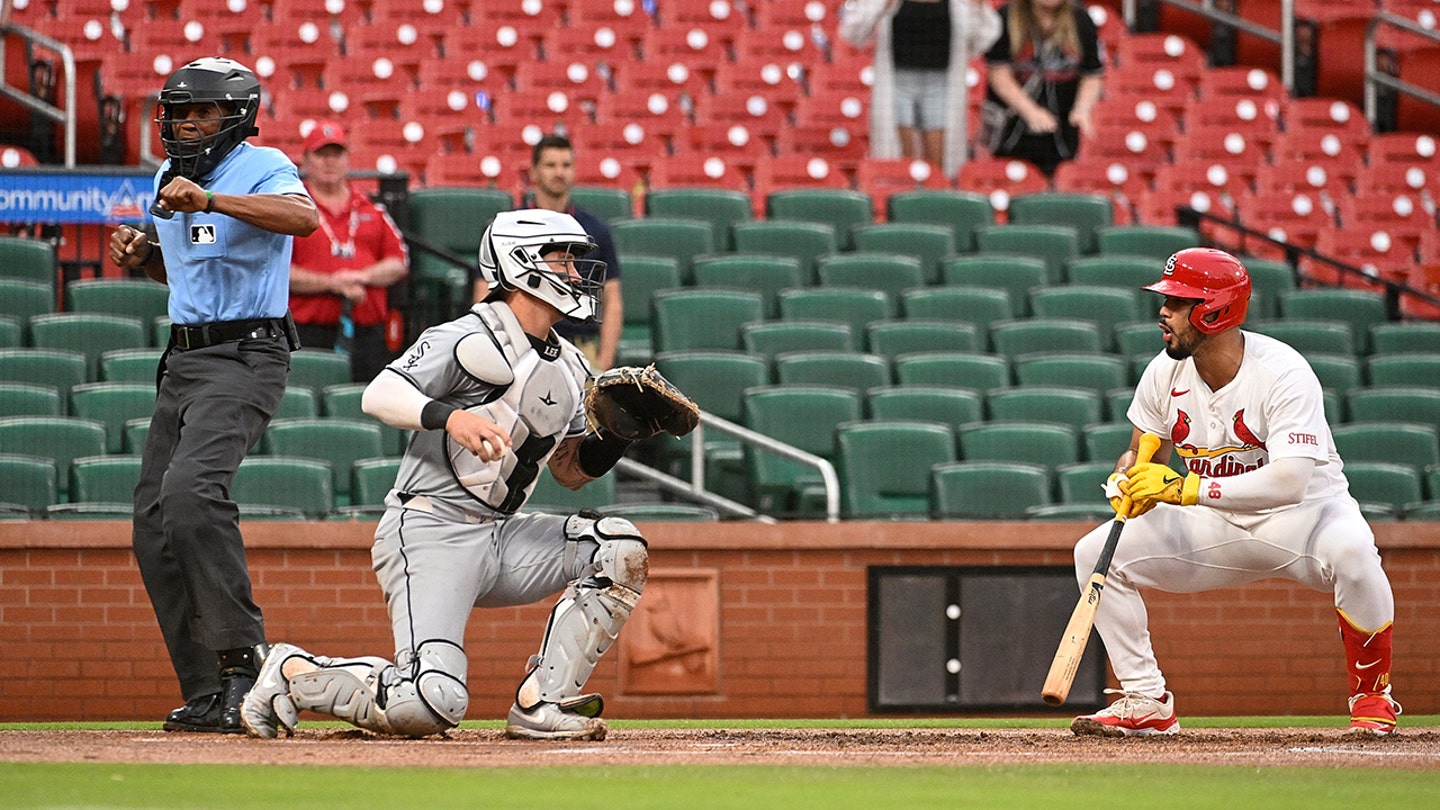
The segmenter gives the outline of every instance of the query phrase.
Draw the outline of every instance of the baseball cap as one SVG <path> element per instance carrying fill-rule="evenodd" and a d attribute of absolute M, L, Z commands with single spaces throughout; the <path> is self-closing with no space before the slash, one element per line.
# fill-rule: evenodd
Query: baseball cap
<path fill-rule="evenodd" d="M 303 148 L 307 152 L 312 152 L 328 145 L 337 145 L 343 148 L 348 149 L 346 132 L 340 124 L 332 121 L 320 121 L 310 130 L 305 139 Z"/>

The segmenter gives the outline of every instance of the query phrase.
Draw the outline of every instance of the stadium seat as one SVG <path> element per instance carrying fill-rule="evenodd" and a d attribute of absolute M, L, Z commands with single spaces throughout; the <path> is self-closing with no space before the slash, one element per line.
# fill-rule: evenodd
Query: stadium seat
<path fill-rule="evenodd" d="M 1421 475 L 1413 466 L 1389 462 L 1368 461 L 1347 463 L 1344 472 L 1349 484 L 1349 492 L 1373 520 L 1366 507 L 1373 504 L 1378 504 L 1398 514 L 1411 504 L 1424 500 Z"/>
<path fill-rule="evenodd" d="M 1349 324 L 1355 349 L 1362 354 L 1368 353 L 1370 328 L 1390 320 L 1386 304 L 1382 295 L 1354 289 L 1303 289 L 1290 291 L 1280 295 L 1279 310 L 1284 319 L 1313 320 L 1327 320 Z"/>
<path fill-rule="evenodd" d="M 734 350 L 739 348 L 740 329 L 743 324 L 762 320 L 764 316 L 764 302 L 760 293 L 742 290 L 685 288 L 657 292 L 653 297 L 654 318 L 652 326 L 652 340 L 656 352 L 708 349 Z"/>
<path fill-rule="evenodd" d="M 243 460 L 236 472 L 231 488 L 231 496 L 241 508 L 241 519 L 254 518 L 323 519 L 336 508 L 332 469 L 327 462 L 313 458 L 273 456 L 250 456 Z M 347 469 L 346 479 L 348 488 L 349 477 Z"/>
<path fill-rule="evenodd" d="M 1109 422 L 1100 422 L 1088 424 L 1081 427 L 1080 432 L 1083 455 L 1089 461 L 1109 462 L 1111 466 L 1129 448 L 1133 433 L 1133 426 L 1127 421 L 1123 421 L 1123 414 L 1118 420 Z"/>
<path fill-rule="evenodd" d="M 56 460 L 48 455 L 33 455 L 6 451 L 0 453 L 0 504 L 6 512 L 21 510 L 25 513 L 39 515 L 50 505 L 59 502 L 57 465 Z"/>
<path fill-rule="evenodd" d="M 957 431 L 961 458 L 968 461 L 1004 461 L 1035 464 L 1052 470 L 1060 465 L 1077 463 L 1080 459 L 1076 431 L 1067 425 L 1052 422 L 990 421 L 960 426 Z"/>
<path fill-rule="evenodd" d="M 743 393 L 744 424 L 752 430 L 833 462 L 835 457 L 835 430 L 838 425 L 860 420 L 862 399 L 855 391 L 842 387 L 807 385 L 778 385 L 750 388 Z M 825 503 L 821 475 L 814 468 L 747 444 L 745 450 L 746 462 L 759 509 L 771 514 L 812 516 L 823 511 Z"/>
<path fill-rule="evenodd" d="M 995 213 L 997 222 L 1008 221 L 1010 203 L 1014 196 L 1048 191 L 1050 186 L 1049 180 L 1037 167 L 1023 160 L 1007 158 L 979 157 L 965 163 L 960 169 L 957 179 L 957 187 L 965 192 L 984 195 Z"/>
<path fill-rule="evenodd" d="M 1129 376 L 1126 360 L 1117 355 L 1091 354 L 1061 351 L 1057 352 L 1044 352 L 1021 356 L 1014 360 L 1015 379 L 1019 385 L 1055 385 L 1087 388 L 1100 393 L 1129 384 Z"/>
<path fill-rule="evenodd" d="M 1199 246 L 1201 242 L 1200 236 L 1194 229 L 1183 227 L 1165 227 L 1149 225 L 1135 226 L 1114 226 L 1102 229 L 1096 234 L 1099 253 L 1106 256 L 1119 254 L 1148 257 L 1162 263 L 1175 253 L 1186 248 Z"/>
<path fill-rule="evenodd" d="M 1296 288 L 1296 274 L 1294 269 L 1286 262 L 1248 256 L 1241 256 L 1241 260 L 1250 276 L 1252 285 L 1252 297 L 1248 317 L 1252 321 L 1279 317 L 1279 299 L 1285 293 Z"/>
<path fill-rule="evenodd" d="M 956 253 L 969 253 L 975 250 L 974 232 L 977 227 L 995 224 L 995 214 L 988 199 L 983 195 L 957 191 L 917 190 L 892 194 L 887 202 L 887 218 L 889 222 L 938 225 L 950 228 L 953 232 Z"/>
<path fill-rule="evenodd" d="M 498 212 L 515 209 L 515 201 L 510 192 L 491 188 L 432 187 L 412 190 L 409 197 L 410 228 L 414 235 L 427 242 L 461 257 L 468 264 L 475 262 L 483 232 Z M 412 273 L 417 276 L 441 277 L 448 273 L 452 266 L 440 259 L 417 250 L 412 259 Z"/>
<path fill-rule="evenodd" d="M 947 226 L 919 223 L 889 223 L 856 226 L 851 233 L 856 253 L 886 254 L 898 257 L 910 257 L 920 262 L 924 284 L 935 284 L 940 278 L 941 264 L 956 253 L 954 231 Z"/>
<path fill-rule="evenodd" d="M 74 458 L 106 454 L 105 424 L 94 420 L 69 417 L 29 416 L 16 416 L 0 419 L 0 453 L 36 456 L 54 459 L 57 485 L 60 492 L 68 492 L 70 487 L 70 468 Z"/>
<path fill-rule="evenodd" d="M 319 349 L 301 349 L 291 353 L 290 358 L 291 367 L 287 383 L 289 387 L 308 388 L 317 393 L 330 386 L 351 383 L 350 361 L 344 356 L 331 351 Z"/>
<path fill-rule="evenodd" d="M 1440 463 L 1440 442 L 1436 425 L 1389 422 L 1351 422 L 1331 427 L 1337 450 L 1347 467 L 1354 462 L 1389 462 L 1409 465 L 1418 470 L 1425 470 Z"/>
<path fill-rule="evenodd" d="M 1015 196 L 1010 202 L 1009 221 L 1010 225 L 1058 225 L 1076 228 L 1078 252 L 1082 255 L 1094 254 L 1097 250 L 1096 233 L 1100 228 L 1114 225 L 1112 206 L 1108 200 L 1098 195 L 1057 192 L 1041 192 Z"/>
<path fill-rule="evenodd" d="M 776 382 L 783 385 L 831 385 L 854 390 L 858 395 L 870 389 L 892 384 L 891 365 L 887 358 L 862 352 L 813 350 L 781 353 L 774 358 Z"/>
<path fill-rule="evenodd" d="M 680 268 L 683 282 L 692 279 L 691 268 L 695 257 L 712 253 L 716 250 L 713 226 L 707 221 L 668 217 L 649 217 L 618 222 L 611 228 L 617 249 L 623 261 L 629 255 L 661 256 L 674 259 Z"/>
<path fill-rule="evenodd" d="M 262 445 L 267 455 L 307 458 L 323 462 L 333 471 L 332 487 L 336 496 L 348 499 L 351 479 L 351 469 L 357 460 L 390 455 L 382 445 L 382 433 L 377 422 L 335 418 L 313 419 L 276 419 L 271 422 L 262 440 Z"/>
<path fill-rule="evenodd" d="M 143 348 L 149 345 L 147 328 L 138 318 L 85 312 L 65 312 L 33 316 L 30 321 L 31 345 L 38 349 L 65 350 L 81 353 L 86 359 L 86 379 L 98 379 L 100 354 L 106 350 Z"/>
<path fill-rule="evenodd" d="M 842 491 L 842 511 L 848 519 L 925 519 L 929 513 L 930 471 L 933 465 L 956 461 L 954 434 L 949 426 L 924 422 L 871 421 L 842 424 L 836 430 L 837 455 Z M 905 464 L 893 463 L 896 458 L 906 458 Z"/>
<path fill-rule="evenodd" d="M 730 421 L 743 424 L 742 394 L 748 388 L 770 384 L 769 362 L 763 357 L 737 351 L 680 351 L 657 353 L 654 362 L 663 375 L 693 399 L 702 410 Z M 741 500 L 749 499 L 749 484 L 741 445 L 735 440 L 722 435 L 706 435 L 703 450 L 708 488 L 725 496 Z M 663 436 L 649 442 L 647 447 L 658 459 L 658 465 L 676 475 L 688 475 L 693 435 L 676 440 Z"/>
<path fill-rule="evenodd" d="M 525 505 L 525 511 L 567 515 L 578 513 L 583 509 L 603 509 L 608 515 L 617 501 L 615 476 L 607 475 L 589 482 L 579 490 L 568 489 L 557 482 L 548 466 L 542 468 L 535 485 Z M 392 483 L 395 476 L 391 474 Z"/>
<path fill-rule="evenodd" d="M 0 381 L 23 383 L 47 386 L 56 389 L 63 402 L 68 402 L 70 392 L 73 387 L 87 381 L 87 365 L 85 355 L 75 351 L 29 348 L 0 349 Z"/>
<path fill-rule="evenodd" d="M 1341 399 L 1352 389 L 1362 386 L 1362 374 L 1361 365 L 1354 355 L 1321 353 L 1308 353 L 1305 359 L 1315 373 L 1323 388 L 1333 390 Z"/>
<path fill-rule="evenodd" d="M 1157 260 L 1146 257 L 1120 254 L 1114 255 L 1079 257 L 1066 263 L 1065 272 L 1068 283 L 1094 287 L 1116 287 L 1132 291 L 1158 281 L 1163 270 L 1163 260 Z"/>
<path fill-rule="evenodd" d="M 1367 381 L 1372 386 L 1402 385 L 1434 387 L 1440 387 L 1440 353 L 1428 353 L 1409 352 L 1393 354 L 1372 354 L 1365 359 Z"/>
<path fill-rule="evenodd" d="M 868 195 L 875 202 L 877 209 L 888 210 L 889 198 L 894 194 L 926 189 L 935 190 L 945 190 L 949 188 L 949 180 L 938 166 L 917 158 L 877 158 L 868 156 L 860 160 L 855 170 L 855 185 L 858 190 Z"/>
<path fill-rule="evenodd" d="M 634 256 L 622 261 L 623 275 L 621 290 L 624 302 L 624 321 L 618 350 L 619 360 L 627 364 L 647 364 L 652 353 L 653 296 L 657 291 L 677 288 L 682 285 L 679 264 L 673 259 L 664 257 Z"/>
<path fill-rule="evenodd" d="M 384 499 L 395 484 L 401 462 L 399 457 L 383 457 L 368 459 L 358 459 L 351 468 L 350 503 L 345 512 L 356 516 L 377 516 L 384 511 Z M 606 476 L 603 480 L 613 480 L 613 476 Z"/>
<path fill-rule="evenodd" d="M 897 382 L 903 385 L 948 386 L 972 389 L 983 394 L 1012 384 L 1011 369 L 1005 358 L 996 355 L 961 352 L 927 351 L 898 356 L 893 363 Z"/>
<path fill-rule="evenodd" d="M 0 236 L 0 277 L 43 284 L 49 289 L 51 302 L 56 288 L 58 266 L 55 246 L 46 240 Z"/>
<path fill-rule="evenodd" d="M 831 321 L 780 320 L 744 324 L 741 328 L 741 347 L 747 352 L 763 356 L 773 362 L 777 355 L 790 352 L 828 351 L 853 353 L 858 350 L 855 339 L 848 324 Z"/>
<path fill-rule="evenodd" d="M 930 320 L 957 321 L 973 324 L 979 334 L 988 334 L 991 325 L 996 322 L 1015 318 L 1015 311 L 1011 306 L 1009 297 L 1005 290 L 978 287 L 957 286 L 916 289 L 909 290 L 903 295 L 901 303 L 906 318 Z"/>
<path fill-rule="evenodd" d="M 1137 290 L 1112 287 L 1092 287 L 1076 284 L 1036 289 L 1030 293 L 1030 308 L 1037 318 L 1061 318 L 1088 321 L 1095 324 L 1104 350 L 1111 350 L 1114 327 L 1139 321 L 1143 316 L 1140 301 L 1140 294 Z"/>
<path fill-rule="evenodd" d="M 1063 269 L 1066 262 L 1080 255 L 1078 229 L 1072 226 L 1043 224 L 1031 225 L 1008 224 L 1002 225 L 984 226 L 976 229 L 977 250 L 989 254 L 1009 254 L 1042 258 L 1046 265 L 1048 283 L 1059 284 L 1063 278 Z"/>
<path fill-rule="evenodd" d="M 782 320 L 826 320 L 846 323 L 854 334 L 864 334 L 868 325 L 873 322 L 892 319 L 896 316 L 895 302 L 881 291 L 839 287 L 813 287 L 784 290 L 779 295 L 779 304 Z"/>
<path fill-rule="evenodd" d="M 870 196 L 857 191 L 842 189 L 796 189 L 773 190 L 766 198 L 766 209 L 768 218 L 776 220 L 794 220 L 825 223 L 834 227 L 841 249 L 853 247 L 851 230 L 854 226 L 869 224 L 875 221 L 875 213 Z"/>
<path fill-rule="evenodd" d="M 924 351 L 944 351 L 977 352 L 985 348 L 977 330 L 972 324 L 944 321 L 932 321 L 916 319 L 897 319 L 897 320 L 871 322 L 866 328 L 866 346 L 869 351 L 892 360 L 902 354 Z"/>
<path fill-rule="evenodd" d="M 995 322 L 990 326 L 990 344 L 994 352 L 1011 360 L 1021 355 L 1035 352 L 1054 350 L 1061 347 L 1068 351 L 1101 353 L 1109 342 L 1108 337 L 1103 337 L 1095 322 L 1081 319 L 1038 316 L 1033 318 L 1026 318 Z"/>
<path fill-rule="evenodd" d="M 34 317 L 55 312 L 55 299 L 53 286 L 38 282 L 4 278 L 0 276 L 0 299 L 6 302 L 5 314 L 27 324 Z"/>
<path fill-rule="evenodd" d="M 905 420 L 935 422 L 955 426 L 981 421 L 984 417 L 984 398 L 977 390 L 952 386 L 904 384 L 871 388 L 867 393 L 867 410 L 870 418 L 878 420 Z"/>
<path fill-rule="evenodd" d="M 372 422 L 380 426 L 382 441 L 382 456 L 398 456 L 404 453 L 409 441 L 409 432 L 378 421 L 362 411 L 362 399 L 367 383 L 345 383 L 327 386 L 319 391 L 321 411 L 319 416 L 363 422 Z M 293 392 L 307 392 L 311 389 L 286 388 L 287 398 Z M 276 418 L 299 418 L 277 413 Z M 313 418 L 318 414 L 310 414 L 307 418 Z"/>
<path fill-rule="evenodd" d="M 1440 390 L 1428 387 L 1402 386 L 1380 386 L 1353 389 L 1345 399 L 1346 410 L 1351 422 L 1395 422 L 1429 424 L 1440 424 Z"/>
<path fill-rule="evenodd" d="M 141 457 L 132 455 L 111 455 L 75 458 L 72 463 L 69 501 L 73 503 L 99 503 L 114 504 L 126 510 L 133 509 L 134 492 L 140 476 Z"/>
<path fill-rule="evenodd" d="M 1018 315 L 1030 314 L 1030 290 L 1047 285 L 1050 271 L 1043 259 L 1019 255 L 975 255 L 954 257 L 945 261 L 941 269 L 941 283 L 945 285 L 989 288 L 1002 290 L 1006 293 L 1012 312 Z"/>
<path fill-rule="evenodd" d="M 70 415 L 99 422 L 104 426 L 107 438 L 105 452 L 118 454 L 123 452 L 123 431 L 125 423 L 131 419 L 149 418 L 153 415 L 156 398 L 156 389 L 153 383 L 97 382 L 76 385 L 70 391 Z"/>
<path fill-rule="evenodd" d="M 645 205 L 648 217 L 686 218 L 708 221 L 713 229 L 713 245 L 720 250 L 734 250 L 731 227 L 736 223 L 750 221 L 753 217 L 752 205 L 749 196 L 740 191 L 712 188 L 657 188 L 649 191 L 645 197 Z"/>
<path fill-rule="evenodd" d="M 102 352 L 99 361 L 99 380 L 109 382 L 149 382 L 153 385 L 155 381 L 159 362 L 164 350 L 157 348 L 144 348 L 140 349 L 113 349 Z"/>
<path fill-rule="evenodd" d="M 778 316 L 778 294 L 782 290 L 804 286 L 800 261 L 794 257 L 752 253 L 720 253 L 696 257 L 692 269 L 695 287 L 716 287 L 759 292 L 763 299 L 763 317 L 768 319 Z"/>
<path fill-rule="evenodd" d="M 599 186 L 577 185 L 570 190 L 571 201 L 576 207 L 594 214 L 609 224 L 634 217 L 634 204 L 630 192 L 623 188 L 615 188 Z"/>
<path fill-rule="evenodd" d="M 1115 458 L 1107 460 L 1096 460 L 1057 465 L 1054 470 L 1059 501 L 1063 503 L 1102 505 L 1108 511 L 1109 507 L 1103 496 L 1103 486 L 1115 467 Z"/>
<path fill-rule="evenodd" d="M 1376 355 L 1386 355 L 1409 352 L 1432 353 L 1440 353 L 1440 322 L 1389 322 L 1371 326 L 1371 343 L 1372 353 Z"/>
<path fill-rule="evenodd" d="M 1091 157 L 1086 153 L 1057 167 L 1053 179 L 1056 192 L 1097 195 L 1103 196 L 1111 206 L 1112 224 L 1133 224 L 1135 215 L 1135 202 L 1149 190 L 1149 184 L 1141 173 L 1132 170 L 1121 160 L 1103 157 Z"/>
<path fill-rule="evenodd" d="M 739 223 L 733 227 L 734 248 L 737 253 L 760 253 L 794 257 L 801 263 L 802 280 L 805 285 L 817 283 L 816 263 L 819 256 L 835 253 L 839 250 L 839 242 L 834 227 L 829 224 L 792 221 L 772 220 Z"/>
<path fill-rule="evenodd" d="M 1319 353 L 1357 354 L 1353 332 L 1348 323 L 1339 321 L 1302 319 L 1298 318 L 1291 319 L 1254 321 L 1247 324 L 1247 329 L 1279 339 L 1304 354 Z"/>
<path fill-rule="evenodd" d="M 919 259 L 909 256 L 899 256 L 888 253 L 851 251 L 817 257 L 816 270 L 820 284 L 825 287 L 842 287 L 879 290 L 895 301 L 900 299 L 907 291 L 925 287 L 924 269 Z"/>
<path fill-rule="evenodd" d="M 999 461 L 963 461 L 938 465 L 932 468 L 931 517 L 938 520 L 1024 520 L 1027 508 L 1051 504 L 1049 472 L 1039 465 Z"/>
<path fill-rule="evenodd" d="M 1007 421 L 1046 421 L 1066 424 L 1079 431 L 1087 426 L 1101 421 L 1103 408 L 1100 395 L 1093 390 L 1066 386 L 1038 385 L 1024 385 L 1006 388 L 992 389 L 986 394 L 986 407 L 991 419 Z"/>
<path fill-rule="evenodd" d="M 56 388 L 52 386 L 17 382 L 8 382 L 0 381 L 0 417 L 37 415 L 38 416 L 62 416 L 65 412 L 64 404 Z"/>
<path fill-rule="evenodd" d="M 0 315 L 0 348 L 19 348 L 24 346 L 24 329 L 19 319 L 4 315 Z"/>

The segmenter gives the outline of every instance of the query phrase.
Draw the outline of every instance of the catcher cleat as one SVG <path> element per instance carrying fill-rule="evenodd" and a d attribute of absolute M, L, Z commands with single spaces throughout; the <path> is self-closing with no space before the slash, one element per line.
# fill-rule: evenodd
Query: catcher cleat
<path fill-rule="evenodd" d="M 195 698 L 168 713 L 162 725 L 163 730 L 168 731 L 215 733 L 220 732 L 221 700 L 222 694 L 217 692 Z"/>
<path fill-rule="evenodd" d="M 1346 735 L 1356 737 L 1381 737 L 1393 735 L 1396 730 L 1398 715 L 1402 713 L 1402 707 L 1388 695 L 1388 689 L 1383 693 L 1364 693 L 1351 696 L 1349 700 L 1351 719 Z"/>
<path fill-rule="evenodd" d="M 592 708 L 598 700 L 597 695 L 586 695 L 583 702 L 577 699 L 575 708 L 564 708 L 558 703 L 542 702 L 529 709 L 522 709 L 518 704 L 513 704 L 509 712 L 505 734 L 508 739 L 556 740 L 604 740 L 608 730 L 604 721 L 597 716 L 588 716 L 581 712 L 594 711 L 598 715 L 598 708 Z"/>
<path fill-rule="evenodd" d="M 298 710 L 289 692 L 289 681 L 283 672 L 283 664 L 296 655 L 309 658 L 308 654 L 293 645 L 281 643 L 274 646 L 266 657 L 254 685 L 245 696 L 241 709 L 241 721 L 247 733 L 251 736 L 269 739 L 277 738 L 280 728 L 284 729 L 287 736 L 291 736 L 297 724 Z"/>
<path fill-rule="evenodd" d="M 1075 735 L 1089 735 L 1117 737 L 1172 735 L 1179 732 L 1180 725 L 1174 709 L 1174 695 L 1168 691 L 1158 698 L 1106 688 L 1105 694 L 1120 694 L 1121 698 L 1105 709 L 1091 715 L 1076 717 L 1070 727 Z"/>

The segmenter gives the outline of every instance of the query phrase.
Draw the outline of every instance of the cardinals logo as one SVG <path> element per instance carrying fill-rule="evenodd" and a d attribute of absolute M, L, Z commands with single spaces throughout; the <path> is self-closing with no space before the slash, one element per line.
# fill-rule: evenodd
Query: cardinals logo
<path fill-rule="evenodd" d="M 1244 442 L 1246 448 L 1252 448 L 1257 447 L 1261 449 L 1267 449 L 1264 441 L 1260 440 L 1244 422 L 1244 409 L 1242 408 L 1236 412 L 1232 418 L 1233 422 L 1234 432 L 1237 438 Z"/>
<path fill-rule="evenodd" d="M 1183 410 L 1177 410 L 1177 417 L 1171 431 L 1171 440 L 1174 445 L 1182 445 L 1185 439 L 1189 436 L 1191 429 L 1191 417 Z"/>

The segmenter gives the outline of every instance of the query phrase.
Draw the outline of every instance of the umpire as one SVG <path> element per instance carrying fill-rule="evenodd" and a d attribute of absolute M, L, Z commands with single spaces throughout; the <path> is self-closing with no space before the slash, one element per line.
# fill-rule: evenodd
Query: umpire
<path fill-rule="evenodd" d="M 169 76 L 160 94 L 157 122 L 168 159 L 155 179 L 155 239 L 127 226 L 117 229 L 110 241 L 111 260 L 128 271 L 140 271 L 169 286 L 170 341 L 157 370 L 158 393 L 134 498 L 133 548 L 186 703 L 165 717 L 166 731 L 242 733 L 238 706 L 256 676 L 266 643 L 261 611 L 253 601 L 236 507 L 228 491 L 247 449 L 260 438 L 281 400 L 288 377 L 294 330 L 287 308 L 292 237 L 311 234 L 318 226 L 318 214 L 291 161 L 281 151 L 244 143 L 255 130 L 261 87 L 253 72 L 233 60 L 211 57 L 191 62 Z"/>

